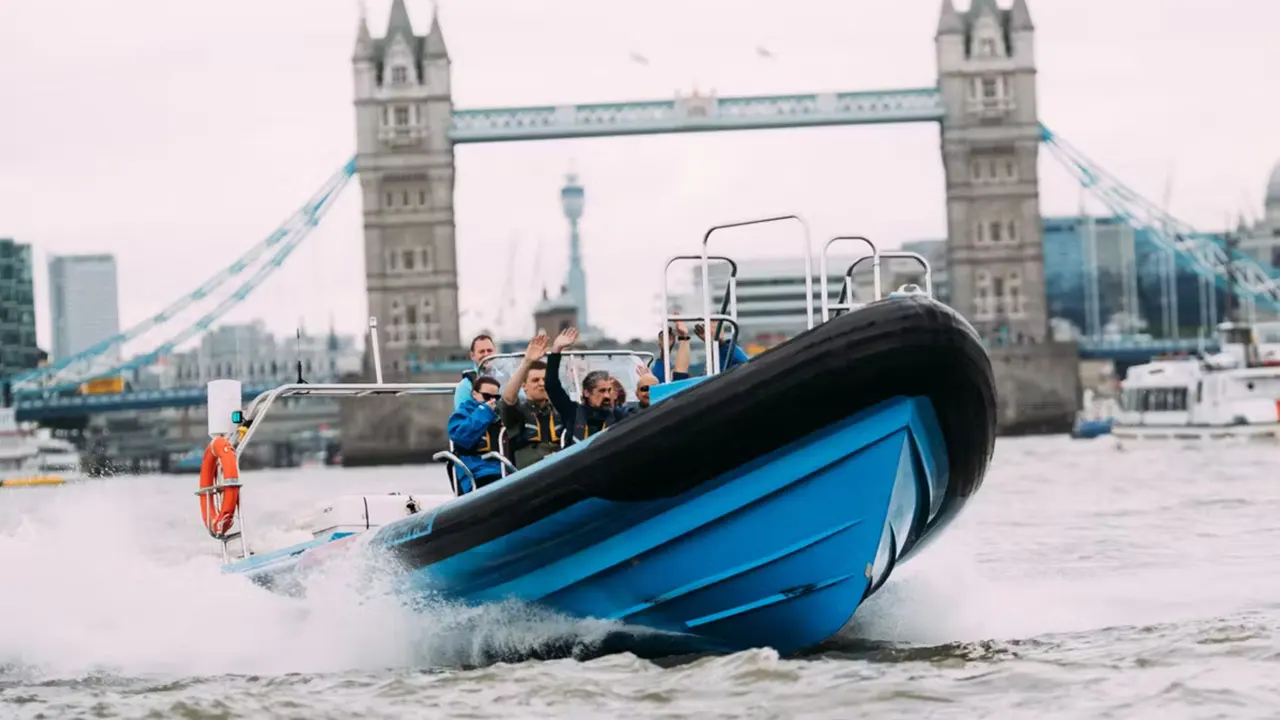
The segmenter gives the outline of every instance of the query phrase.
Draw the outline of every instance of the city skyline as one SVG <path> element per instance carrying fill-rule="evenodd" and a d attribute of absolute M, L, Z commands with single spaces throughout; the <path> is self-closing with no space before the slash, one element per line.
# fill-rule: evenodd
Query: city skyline
<path fill-rule="evenodd" d="M 120 256 L 121 324 L 126 327 L 194 286 L 214 269 L 191 260 L 238 253 L 268 233 L 352 147 L 349 60 L 356 18 L 355 7 L 310 14 L 307 34 L 290 25 L 284 2 L 237 30 L 228 19 L 241 7 L 231 2 L 203 13 L 192 56 L 235 36 L 243 55 L 218 50 L 207 67 L 175 55 L 166 76 L 174 99 L 147 103 L 170 123 L 152 123 L 153 136 L 124 125 L 147 114 L 108 95 L 102 148 L 78 172 L 60 171 L 58 160 L 86 139 L 15 143 L 33 132 L 31 117 L 14 115 L 0 121 L 17 132 L 0 132 L 0 158 L 17 173 L 0 175 L 0 206 L 18 209 L 1 219 L 0 233 L 35 245 L 40 345 L 49 347 L 47 255 L 102 250 Z M 767 131 L 695 136 L 527 143 L 458 149 L 457 215 L 463 307 L 495 311 L 512 237 L 524 268 L 540 243 L 542 280 L 552 285 L 565 275 L 568 235 L 556 195 L 571 159 L 591 187 L 592 205 L 582 228 L 594 323 L 617 336 L 647 335 L 659 266 L 668 254 L 691 251 L 705 225 L 778 210 L 811 216 L 816 237 L 855 230 L 880 238 L 885 246 L 946 235 L 936 129 L 930 126 Z M 1159 201 L 1170 166 L 1177 167 L 1171 211 L 1207 230 L 1223 226 L 1239 212 L 1260 213 L 1265 179 L 1280 153 L 1280 139 L 1264 130 L 1276 102 L 1232 83 L 1260 83 L 1263 68 L 1280 66 L 1262 32 L 1277 8 L 1242 4 L 1230 15 L 1198 12 L 1204 3 L 1161 3 L 1162 14 L 1145 17 L 1169 31 L 1164 38 L 1131 37 L 1146 2 L 1110 9 L 1100 27 L 1083 22 L 1097 3 L 1075 2 L 1075 15 L 1053 0 L 1034 0 L 1042 119 L 1138 190 Z M 742 12 L 730 41 L 698 36 L 715 25 L 711 13 L 687 12 L 681 27 L 662 29 L 645 15 L 626 32 L 612 29 L 600 9 L 564 1 L 546 15 L 565 20 L 575 6 L 588 16 L 573 26 L 580 35 L 593 26 L 612 38 L 574 37 L 557 27 L 536 63 L 514 56 L 529 43 L 513 35 L 537 13 L 497 2 L 444 4 L 440 15 L 453 61 L 455 103 L 460 107 L 660 98 L 698 86 L 722 94 L 931 85 L 937 2 L 886 9 L 867 3 L 840 9 L 798 3 L 783 24 Z M 333 312 L 342 332 L 361 332 L 364 318 L 358 201 L 350 192 L 287 266 L 226 323 L 262 315 L 274 332 L 294 327 L 298 316 L 317 327 Z M 0 70 L 0 82 L 17 88 L 18 103 L 37 86 L 67 81 L 76 53 L 97 52 L 108 91 L 152 53 L 173 51 L 162 33 L 104 51 L 75 31 L 56 51 L 16 36 L 0 53 L 34 52 L 23 77 Z M 1043 157 L 1042 214 L 1073 212 L 1079 191 Z M 216 107 L 198 107 L 186 90 L 202 83 L 214 104 L 232 104 L 261 124 L 231 121 Z M 10 28 L 43 25 L 35 3 L 8 10 Z M 86 197 L 82 217 L 53 213 L 51 196 Z M 607 79 L 562 72 L 549 80 L 535 74 L 590 61 Z M 1125 54 L 1143 61 L 1144 93 L 1123 94 L 1138 67 L 1115 61 Z M 430 22 L 431 3 L 410 1 L 410 13 L 420 34 Z M 1240 114 L 1224 120 L 1212 102 L 1219 94 L 1239 99 Z M 381 32 L 389 2 L 371 6 L 370 26 Z M 139 2 L 122 11 L 121 24 L 148 16 Z M 768 44 L 777 62 L 752 57 L 756 43 Z M 632 45 L 652 62 L 640 67 L 621 48 Z M 734 254 L 755 255 L 766 241 L 735 246 Z M 121 145 L 142 153 L 128 160 L 111 157 Z M 160 20 L 177 20 L 173 11 L 151 4 Z M 463 316 L 463 335 L 479 330 L 476 319 Z M 505 59 L 493 56 L 495 42 L 511 50 Z M 789 24 L 801 29 L 789 34 L 769 28 Z M 118 42 L 138 30 L 122 27 Z M 249 79 L 250 65 L 266 77 Z M 1252 45 L 1240 32 L 1258 32 Z"/>

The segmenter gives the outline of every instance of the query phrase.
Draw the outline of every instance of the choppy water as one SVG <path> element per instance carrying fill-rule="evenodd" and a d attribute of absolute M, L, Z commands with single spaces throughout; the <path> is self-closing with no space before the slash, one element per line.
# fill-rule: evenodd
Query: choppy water
<path fill-rule="evenodd" d="M 202 533 L 192 477 L 119 478 L 57 488 L 0 489 L 0 718 L 374 718 L 677 717 L 1146 718 L 1277 717 L 1280 693 L 1280 448 L 1114 450 L 1110 442 L 1041 438 L 1001 441 L 987 485 L 945 537 L 903 567 L 861 612 L 852 639 L 837 650 L 800 659 L 780 659 L 768 649 L 660 666 L 628 655 L 486 664 L 495 652 L 588 652 L 609 628 L 605 623 L 540 617 L 508 607 L 468 611 L 439 606 L 411 613 L 380 592 L 376 576 L 341 567 L 316 583 L 306 601 L 280 598 L 220 572 L 217 547 Z M 245 493 L 251 534 L 277 527 L 327 496 L 350 492 L 444 492 L 438 471 L 399 468 L 258 473 Z"/>

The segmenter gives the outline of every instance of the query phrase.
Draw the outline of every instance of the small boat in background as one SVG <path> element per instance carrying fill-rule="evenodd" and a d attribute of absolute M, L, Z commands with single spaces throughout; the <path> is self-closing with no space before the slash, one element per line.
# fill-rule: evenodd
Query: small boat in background
<path fill-rule="evenodd" d="M 1119 405 L 1115 398 L 1109 397 L 1100 397 L 1091 389 L 1086 389 L 1083 394 L 1082 408 L 1077 415 L 1076 422 L 1071 433 L 1071 437 L 1077 439 L 1091 439 L 1110 434 Z"/>
<path fill-rule="evenodd" d="M 1274 442 L 1280 439 L 1280 323 L 1272 322 L 1254 325 L 1226 322 L 1218 326 L 1223 342 L 1221 352 L 1213 355 L 1164 358 L 1129 368 L 1121 385 L 1121 404 L 1111 433 L 1119 443 L 1143 441 L 1211 441 L 1227 439 Z"/>
<path fill-rule="evenodd" d="M 210 443 L 199 493 L 206 529 L 224 545 L 225 572 L 243 575 L 278 593 L 305 593 L 307 572 L 350 550 L 385 552 L 398 561 L 402 591 L 472 604 L 517 600 L 576 617 L 612 620 L 647 633 L 643 647 L 625 648 L 644 655 L 770 647 L 787 654 L 811 648 L 838 634 L 899 565 L 936 538 L 981 486 L 994 446 L 996 419 L 992 366 L 978 334 L 958 313 L 933 299 L 929 263 L 914 253 L 882 253 L 863 238 L 839 238 L 823 246 L 820 270 L 822 309 L 819 325 L 809 304 L 809 330 L 725 371 L 706 332 L 707 374 L 651 387 L 652 405 L 524 469 L 511 471 L 478 490 L 439 502 L 410 495 L 354 495 L 323 505 L 308 526 L 310 536 L 288 547 L 255 553 L 244 538 L 239 502 L 243 488 L 235 460 L 275 402 L 281 398 L 453 395 L 455 383 L 382 383 L 375 320 L 370 321 L 376 383 L 286 385 L 263 394 L 241 412 L 239 383 L 222 379 L 209 384 Z M 871 246 L 876 298 L 867 305 L 854 304 L 851 266 L 838 302 L 828 305 L 826 251 L 837 240 L 857 240 Z M 607 368 L 627 386 L 646 354 L 620 351 L 567 351 L 560 382 L 576 395 L 581 371 Z M 669 260 L 727 261 L 733 268 L 719 313 L 712 313 L 709 289 L 701 316 L 669 316 L 668 321 L 723 322 L 736 344 L 736 263 L 706 253 L 707 232 L 702 254 Z M 880 298 L 880 258 L 910 257 L 924 264 L 925 290 L 912 286 Z M 519 356 L 498 354 L 484 360 L 480 373 L 507 376 Z M 452 453 L 444 452 L 452 473 L 468 472 Z M 813 270 L 806 227 L 804 239 L 806 270 Z M 792 216 L 755 222 L 798 221 Z"/>
<path fill-rule="evenodd" d="M 81 458 L 75 447 L 68 441 L 52 437 L 49 430 L 17 423 L 16 410 L 12 408 L 0 408 L 0 487 L 22 487 L 52 485 L 59 485 L 81 476 Z"/>

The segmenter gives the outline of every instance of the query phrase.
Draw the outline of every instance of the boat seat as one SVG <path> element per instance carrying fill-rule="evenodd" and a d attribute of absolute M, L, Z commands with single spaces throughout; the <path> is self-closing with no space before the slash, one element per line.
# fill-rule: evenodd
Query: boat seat
<path fill-rule="evenodd" d="M 471 482 L 473 489 L 476 485 L 475 476 L 456 454 L 455 442 L 449 440 L 449 450 L 437 452 L 431 457 L 434 462 L 445 462 L 451 488 L 455 496 L 462 495 L 457 473 L 459 468 Z M 517 468 L 503 453 L 496 451 L 491 451 L 481 455 L 481 459 L 494 460 L 499 462 L 501 470 L 501 477 L 505 477 L 511 472 L 515 472 Z M 503 427 L 499 433 L 499 447 L 506 447 L 506 431 Z"/>

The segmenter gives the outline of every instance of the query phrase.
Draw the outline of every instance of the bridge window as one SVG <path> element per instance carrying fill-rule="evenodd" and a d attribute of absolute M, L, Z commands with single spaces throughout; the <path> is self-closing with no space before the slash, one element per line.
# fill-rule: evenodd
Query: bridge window
<path fill-rule="evenodd" d="M 393 111 L 394 115 L 395 126 L 400 127 L 404 127 L 410 125 L 410 111 L 408 106 L 396 106 Z"/>
<path fill-rule="evenodd" d="M 1018 238 L 1018 234 L 1017 229 L 1018 225 L 1017 220 L 1010 220 L 1007 225 L 1007 238 L 1011 241 L 1016 241 Z"/>
<path fill-rule="evenodd" d="M 414 268 L 414 258 L 415 254 L 412 249 L 407 249 L 402 252 L 402 264 L 405 271 L 412 271 Z"/>
<path fill-rule="evenodd" d="M 999 221 L 991 221 L 988 227 L 989 237 L 991 242 L 999 242 L 1002 240 L 1003 230 L 1003 224 Z"/>
<path fill-rule="evenodd" d="M 427 205 L 426 192 L 427 191 L 419 189 L 418 194 L 418 204 L 425 207 Z"/>
<path fill-rule="evenodd" d="M 403 66 L 394 66 L 391 71 L 392 83 L 394 85 L 403 85 L 408 83 L 408 69 Z"/>
<path fill-rule="evenodd" d="M 423 270 L 427 270 L 431 269 L 433 265 L 430 247 L 424 247 L 419 249 L 420 259 L 420 266 Z"/>
<path fill-rule="evenodd" d="M 393 250 L 385 252 L 387 270 L 390 272 L 395 272 L 398 268 L 398 253 Z"/>
<path fill-rule="evenodd" d="M 975 275 L 975 286 L 974 309 L 976 320 L 991 320 L 994 316 L 994 311 L 992 293 L 992 278 L 988 272 L 979 270 Z"/>
<path fill-rule="evenodd" d="M 385 195 L 384 201 L 385 200 L 384 206 L 388 208 L 394 207 L 394 198 L 393 194 L 388 192 Z"/>
<path fill-rule="evenodd" d="M 1025 315 L 1025 297 L 1021 290 L 1021 279 L 1018 273 L 1014 272 L 1009 274 L 1005 283 L 1007 294 L 1007 298 L 1006 309 L 1011 317 L 1021 317 Z"/>
<path fill-rule="evenodd" d="M 996 55 L 997 47 L 994 38 L 987 37 L 979 39 L 979 50 L 978 55 L 981 57 L 990 57 Z"/>

